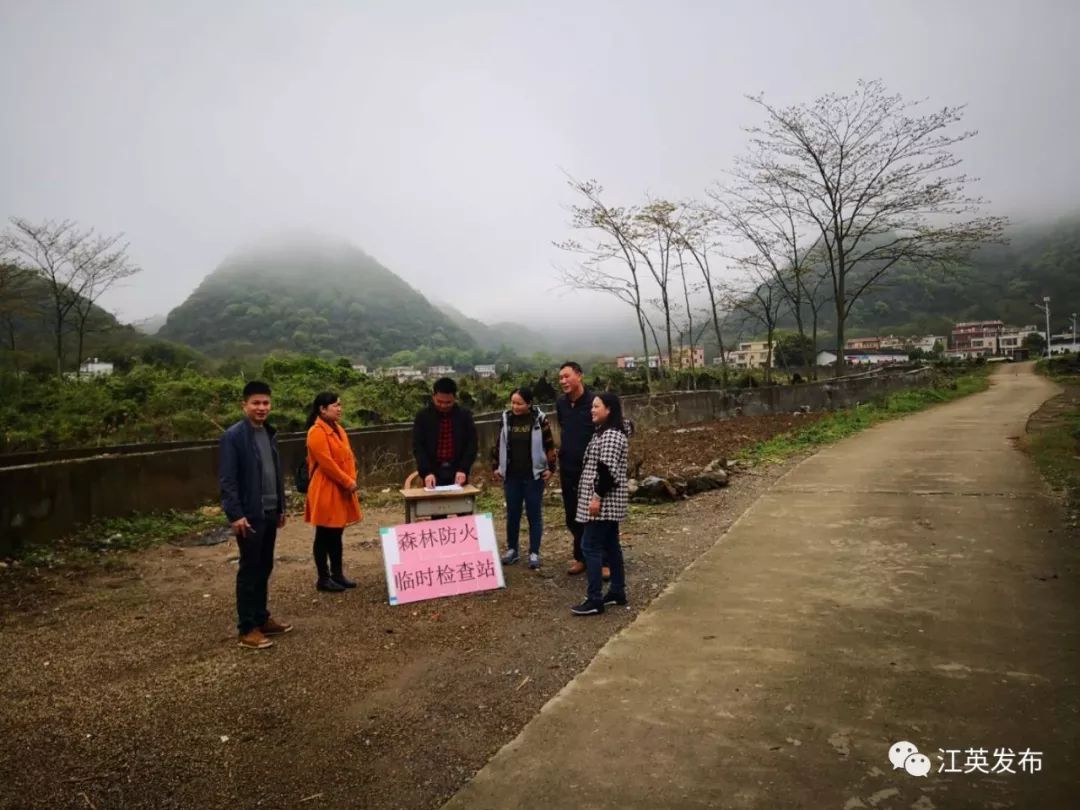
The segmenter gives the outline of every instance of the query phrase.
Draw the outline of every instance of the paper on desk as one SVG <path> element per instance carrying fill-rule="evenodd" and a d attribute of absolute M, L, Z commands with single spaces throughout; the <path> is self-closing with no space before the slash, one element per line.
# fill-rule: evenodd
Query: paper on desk
<path fill-rule="evenodd" d="M 430 491 L 441 492 L 447 492 L 462 491 L 463 489 L 462 485 L 454 484 L 449 485 L 442 485 L 436 486 Z"/>

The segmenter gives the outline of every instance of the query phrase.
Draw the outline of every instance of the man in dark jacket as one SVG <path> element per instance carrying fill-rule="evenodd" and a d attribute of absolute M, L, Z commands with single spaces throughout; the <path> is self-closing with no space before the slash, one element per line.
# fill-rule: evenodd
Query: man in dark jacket
<path fill-rule="evenodd" d="M 270 387 L 265 382 L 251 381 L 243 388 L 243 409 L 245 418 L 228 428 L 221 437 L 219 479 L 222 508 L 236 537 L 240 556 L 236 584 L 239 643 L 244 648 L 264 649 L 274 644 L 269 637 L 289 632 L 293 626 L 274 621 L 267 610 L 268 584 L 272 569 L 277 530 L 285 524 L 285 497 L 282 471 L 275 438 L 276 431 L 266 421 L 271 409 Z"/>
<path fill-rule="evenodd" d="M 477 456 L 478 444 L 476 427 L 471 413 L 456 403 L 457 386 L 453 379 L 441 378 L 434 384 L 431 404 L 416 414 L 413 429 L 413 450 L 418 472 L 426 488 L 455 484 L 462 485 L 466 483 L 472 466 Z"/>
<path fill-rule="evenodd" d="M 585 387 L 582 368 L 577 362 L 569 361 L 560 366 L 559 383 L 564 393 L 555 403 L 560 433 L 559 466 L 560 482 L 567 526 L 573 537 L 573 562 L 567 573 L 573 575 L 583 573 L 586 569 L 581 543 L 585 525 L 576 520 L 579 485 L 586 449 L 594 433 L 591 408 L 595 394 Z"/>

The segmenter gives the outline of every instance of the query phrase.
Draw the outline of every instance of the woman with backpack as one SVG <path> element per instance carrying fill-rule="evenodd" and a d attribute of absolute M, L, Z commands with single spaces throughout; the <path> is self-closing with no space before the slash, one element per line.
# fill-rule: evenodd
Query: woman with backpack
<path fill-rule="evenodd" d="M 492 454 L 493 478 L 503 483 L 507 509 L 506 535 L 508 550 L 501 560 L 504 565 L 516 564 L 519 559 L 519 535 L 523 503 L 529 524 L 529 568 L 535 570 L 540 568 L 540 547 L 543 530 L 542 501 L 545 484 L 555 470 L 555 447 L 549 423 L 545 414 L 533 405 L 533 394 L 530 388 L 516 388 L 510 399 L 510 409 L 503 413 L 500 432 Z"/>
<path fill-rule="evenodd" d="M 316 587 L 319 591 L 340 592 L 357 586 L 355 582 L 343 574 L 343 533 L 345 527 L 362 519 L 357 493 L 356 461 L 347 436 L 340 423 L 342 408 L 338 394 L 331 392 L 322 392 L 315 397 L 307 421 L 307 466 L 309 481 L 305 506 L 305 522 L 316 526 L 313 550 L 318 576 Z"/>

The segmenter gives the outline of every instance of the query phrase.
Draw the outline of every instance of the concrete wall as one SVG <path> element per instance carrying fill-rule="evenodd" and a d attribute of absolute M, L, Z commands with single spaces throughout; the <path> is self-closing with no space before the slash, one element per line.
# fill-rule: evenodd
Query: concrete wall
<path fill-rule="evenodd" d="M 190 509 L 217 498 L 217 442 L 190 442 L 138 447 L 110 448 L 107 455 L 32 461 L 27 456 L 0 458 L 0 539 L 0 556 L 9 554 L 23 544 L 64 535 L 93 518 L 106 518 L 140 512 Z M 845 407 L 921 383 L 929 372 L 921 370 L 909 373 L 874 373 L 819 383 L 721 391 L 682 392 L 652 396 L 629 396 L 623 401 L 626 414 L 635 420 L 639 429 L 693 423 L 747 415 L 795 411 L 804 405 L 815 411 Z M 399 485 L 413 468 L 410 425 L 393 425 L 349 431 L 364 485 Z M 290 433 L 279 441 L 288 483 L 305 453 L 303 435 Z M 486 464 L 498 430 L 497 414 L 477 417 L 480 446 L 479 463 Z"/>

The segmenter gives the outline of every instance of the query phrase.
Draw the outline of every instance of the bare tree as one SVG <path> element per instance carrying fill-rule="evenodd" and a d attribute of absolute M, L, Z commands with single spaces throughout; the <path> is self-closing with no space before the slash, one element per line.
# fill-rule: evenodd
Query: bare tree
<path fill-rule="evenodd" d="M 683 295 L 683 301 L 685 308 L 685 323 L 679 326 L 679 367 L 681 371 L 683 366 L 684 348 L 683 337 L 687 336 L 690 340 L 689 350 L 690 370 L 694 371 L 694 355 L 695 339 L 693 309 L 691 302 L 691 287 L 688 283 L 684 258 L 685 250 L 679 238 L 676 242 L 676 252 Z"/>
<path fill-rule="evenodd" d="M 0 255 L 43 280 L 48 290 L 58 376 L 63 373 L 65 331 L 73 325 L 78 333 L 79 363 L 89 316 L 96 301 L 117 282 L 140 271 L 126 256 L 127 244 L 121 244 L 122 236 L 99 236 L 93 230 L 81 231 L 70 219 L 59 222 L 48 220 L 37 224 L 13 216 L 10 227 L 0 241 Z"/>
<path fill-rule="evenodd" d="M 750 129 L 750 154 L 741 161 L 742 172 L 759 186 L 780 188 L 790 200 L 799 225 L 820 242 L 821 255 L 830 275 L 836 317 L 837 375 L 843 375 L 844 325 L 855 302 L 897 265 L 950 267 L 964 261 L 983 243 L 1002 240 L 1005 218 L 977 215 L 985 201 L 964 191 L 973 178 L 953 172 L 961 163 L 952 148 L 977 134 L 972 131 L 953 131 L 964 115 L 962 105 L 924 114 L 918 113 L 919 102 L 907 102 L 899 95 L 889 95 L 880 81 L 860 82 L 851 95 L 828 94 L 811 103 L 781 108 L 766 103 L 761 95 L 750 99 L 765 112 L 765 123 Z"/>
<path fill-rule="evenodd" d="M 747 286 L 742 289 L 733 289 L 729 294 L 733 308 L 742 313 L 764 330 L 766 337 L 766 349 L 765 380 L 767 384 L 772 382 L 773 351 L 778 320 L 785 299 L 781 293 L 771 268 L 760 257 L 752 256 L 741 260 L 739 264 L 746 274 Z"/>
<path fill-rule="evenodd" d="M 822 264 L 811 264 L 792 269 L 791 272 L 801 275 L 800 284 L 804 293 L 811 324 L 811 332 L 810 337 L 814 361 L 810 370 L 812 380 L 818 380 L 816 357 L 818 353 L 818 341 L 819 327 L 822 311 L 831 301 L 829 280 L 831 276 Z"/>
<path fill-rule="evenodd" d="M 669 363 L 671 366 L 673 343 L 672 316 L 673 307 L 670 295 L 670 284 L 673 252 L 677 244 L 677 206 L 668 200 L 650 200 L 636 215 L 640 235 L 633 244 L 656 284 L 659 292 L 658 307 L 663 317 Z M 663 354 L 658 362 L 663 366 Z"/>
<path fill-rule="evenodd" d="M 711 190 L 710 195 L 717 204 L 720 218 L 727 225 L 735 239 L 752 247 L 772 273 L 778 291 L 795 321 L 798 334 L 805 340 L 804 308 L 808 301 L 808 291 L 804 286 L 805 270 L 821 239 L 804 238 L 792 196 L 783 183 L 745 166 L 739 160 L 732 185 Z"/>
<path fill-rule="evenodd" d="M 709 298 L 711 319 L 720 355 L 722 380 L 722 385 L 726 388 L 728 384 L 728 368 L 723 333 L 721 311 L 721 300 L 717 294 L 718 286 L 711 267 L 710 258 L 719 247 L 717 236 L 717 216 L 711 208 L 700 204 L 692 203 L 683 206 L 683 215 L 679 221 L 679 244 L 693 259 L 703 277 L 703 286 Z"/>
<path fill-rule="evenodd" d="M 17 322 L 33 314 L 33 303 L 28 295 L 33 274 L 20 266 L 0 261 L 0 325 L 2 325 L 7 350 L 11 352 L 13 367 L 18 370 Z"/>
<path fill-rule="evenodd" d="M 102 296 L 118 283 L 142 271 L 127 256 L 127 243 L 121 244 L 122 235 L 107 237 L 97 237 L 89 235 L 77 251 L 76 260 L 79 267 L 79 285 L 81 291 L 73 307 L 73 318 L 77 344 L 77 360 L 81 365 L 86 336 L 92 327 L 95 315 L 99 312 L 97 305 Z"/>
<path fill-rule="evenodd" d="M 677 239 L 676 252 L 684 304 L 680 307 L 675 307 L 676 311 L 685 307 L 685 318 L 676 324 L 679 346 L 679 370 L 683 370 L 687 364 L 683 361 L 685 356 L 689 358 L 689 368 L 692 373 L 696 369 L 695 350 L 700 344 L 702 337 L 710 325 L 707 319 L 702 323 L 695 324 L 693 297 L 701 291 L 703 284 L 691 282 L 687 276 L 686 247 L 680 234 Z M 689 341 L 688 346 L 684 339 Z"/>
<path fill-rule="evenodd" d="M 595 180 L 579 181 L 571 177 L 567 184 L 585 200 L 585 204 L 571 206 L 571 224 L 574 229 L 587 232 L 591 237 L 588 244 L 572 239 L 554 243 L 556 247 L 580 258 L 574 269 L 560 271 L 563 284 L 572 288 L 606 293 L 631 306 L 635 312 L 645 356 L 645 374 L 647 387 L 651 392 L 652 384 L 648 361 L 649 353 L 647 327 L 652 328 L 646 314 L 638 261 L 641 255 L 635 243 L 640 239 L 636 208 L 609 207 L 602 200 L 603 187 Z"/>

